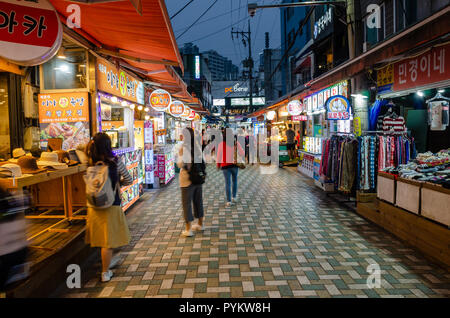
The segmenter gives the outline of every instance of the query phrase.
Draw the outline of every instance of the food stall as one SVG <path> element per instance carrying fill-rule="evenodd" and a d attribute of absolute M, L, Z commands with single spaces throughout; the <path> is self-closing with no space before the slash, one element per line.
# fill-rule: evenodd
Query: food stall
<path fill-rule="evenodd" d="M 143 144 L 142 140 L 136 141 L 135 122 L 135 115 L 144 109 L 144 85 L 137 77 L 114 65 L 105 59 L 96 58 L 96 81 L 97 85 L 96 100 L 96 114 L 95 118 L 97 130 L 104 132 L 110 136 L 112 141 L 113 151 L 125 165 L 133 178 L 133 184 L 122 188 L 121 187 L 122 207 L 125 212 L 132 204 L 138 200 L 142 187 L 144 171 L 143 160 Z M 137 135 L 143 137 L 143 131 Z"/>

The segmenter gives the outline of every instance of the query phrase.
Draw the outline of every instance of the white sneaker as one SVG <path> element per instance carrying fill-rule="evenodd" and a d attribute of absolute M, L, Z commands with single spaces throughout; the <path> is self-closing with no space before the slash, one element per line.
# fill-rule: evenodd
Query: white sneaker
<path fill-rule="evenodd" d="M 184 230 L 181 235 L 185 237 L 192 237 L 194 235 L 192 231 L 192 230 L 187 231 L 185 230 Z"/>
<path fill-rule="evenodd" d="M 232 203 L 236 203 L 237 201 L 237 197 L 233 198 L 232 199 Z"/>
<path fill-rule="evenodd" d="M 192 230 L 197 231 L 203 231 L 203 226 L 202 226 L 198 224 L 194 224 L 196 225 L 192 225 Z"/>
<path fill-rule="evenodd" d="M 108 272 L 103 272 L 101 278 L 102 282 L 106 282 L 110 281 L 113 276 L 113 272 L 110 270 L 106 271 Z"/>
<path fill-rule="evenodd" d="M 232 202 L 227 202 L 226 205 L 226 207 L 228 207 L 232 206 Z"/>
<path fill-rule="evenodd" d="M 115 255 L 117 256 L 114 256 L 111 260 L 109 267 L 109 269 L 112 269 L 116 267 L 121 260 L 121 259 L 119 255 Z"/>

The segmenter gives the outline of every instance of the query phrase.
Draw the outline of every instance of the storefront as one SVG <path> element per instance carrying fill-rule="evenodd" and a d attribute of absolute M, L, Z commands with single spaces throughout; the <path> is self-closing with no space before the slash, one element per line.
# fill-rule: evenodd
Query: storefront
<path fill-rule="evenodd" d="M 145 107 L 143 82 L 139 78 L 101 58 L 96 58 L 96 111 L 91 118 L 96 121 L 95 125 L 98 132 L 104 132 L 111 137 L 113 150 L 114 152 L 123 162 L 133 178 L 133 183 L 126 187 L 121 188 L 122 206 L 124 211 L 139 199 L 140 194 L 144 180 L 145 168 L 143 165 L 144 153 L 144 135 L 143 131 L 144 125 L 140 117 Z M 137 129 L 139 126 L 141 130 Z"/>

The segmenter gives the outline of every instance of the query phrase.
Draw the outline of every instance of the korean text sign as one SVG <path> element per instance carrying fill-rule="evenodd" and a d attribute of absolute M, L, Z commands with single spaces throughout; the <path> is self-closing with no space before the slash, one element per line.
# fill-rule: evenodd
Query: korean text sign
<path fill-rule="evenodd" d="M 350 119 L 350 104 L 348 100 L 345 96 L 339 95 L 338 95 L 328 99 L 327 104 L 326 102 L 327 118 L 329 120 L 346 120 Z"/>
<path fill-rule="evenodd" d="M 89 122 L 89 107 L 88 92 L 71 92 L 69 93 L 61 93 L 39 94 L 39 119 L 40 123 L 76 122 Z"/>
<path fill-rule="evenodd" d="M 422 86 L 447 80 L 450 78 L 450 44 L 447 45 L 436 47 L 416 57 L 405 59 L 394 64 L 394 91 L 399 91 Z"/>
<path fill-rule="evenodd" d="M 98 90 L 138 103 L 143 103 L 139 95 L 142 88 L 141 82 L 137 78 L 133 77 L 121 69 L 118 68 L 104 59 L 98 58 L 97 59 L 96 69 Z"/>
<path fill-rule="evenodd" d="M 54 56 L 61 45 L 62 37 L 62 27 L 58 17 L 57 13 L 51 4 L 46 0 L 30 0 L 26 1 L 14 0 L 0 0 L 0 55 L 16 63 L 23 65 L 33 65 L 42 64 Z"/>

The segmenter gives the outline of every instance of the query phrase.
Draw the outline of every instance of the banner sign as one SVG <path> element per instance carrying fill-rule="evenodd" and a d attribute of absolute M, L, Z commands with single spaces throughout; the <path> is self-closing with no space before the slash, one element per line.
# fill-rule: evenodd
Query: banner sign
<path fill-rule="evenodd" d="M 144 121 L 144 156 L 145 178 L 145 184 L 154 184 L 154 165 L 153 142 L 153 126 L 152 121 Z"/>
<path fill-rule="evenodd" d="M 26 1 L 16 0 L 0 0 L 0 56 L 17 64 L 28 66 L 42 64 L 51 59 L 58 51 L 61 45 L 63 32 L 61 24 L 56 11 L 49 1 L 45 0 L 30 0 Z"/>
<path fill-rule="evenodd" d="M 179 117 L 184 113 L 185 105 L 180 101 L 173 101 L 170 105 L 168 109 L 169 113 L 170 114 L 175 117 Z"/>
<path fill-rule="evenodd" d="M 450 67 L 448 66 L 450 63 L 450 44 L 447 45 L 436 47 L 418 56 L 400 61 L 394 64 L 394 91 L 400 91 L 448 80 L 450 77 Z"/>
<path fill-rule="evenodd" d="M 327 100 L 331 97 L 338 96 L 336 95 L 341 95 L 348 98 L 348 85 L 347 81 L 342 81 L 342 82 L 321 90 L 304 98 L 303 103 L 306 111 L 310 112 L 314 112 L 314 111 L 323 109 Z"/>
<path fill-rule="evenodd" d="M 97 58 L 96 68 L 97 74 L 97 84 L 98 90 L 141 104 L 144 104 L 143 97 L 144 91 L 142 82 L 138 79 L 130 75 L 123 70 L 118 68 L 104 59 Z"/>
<path fill-rule="evenodd" d="M 292 116 L 296 116 L 300 114 L 302 110 L 302 105 L 300 101 L 298 100 L 293 100 L 289 102 L 287 106 L 287 110 L 288 114 Z"/>
<path fill-rule="evenodd" d="M 361 136 L 362 132 L 361 122 L 361 118 L 359 117 L 354 117 L 353 121 L 354 129 L 355 136 Z"/>
<path fill-rule="evenodd" d="M 45 147 L 45 142 L 50 138 L 58 138 L 63 139 L 62 150 L 74 149 L 77 145 L 86 143 L 90 140 L 89 117 L 89 101 L 87 92 L 72 92 L 68 93 L 38 94 L 39 106 L 39 111 L 40 133 L 41 144 Z"/>
<path fill-rule="evenodd" d="M 394 80 L 394 67 L 392 64 L 387 66 L 382 69 L 377 71 L 377 89 L 378 93 L 381 93 L 388 92 L 392 91 Z"/>
<path fill-rule="evenodd" d="M 349 120 L 350 118 L 350 103 L 346 97 L 341 95 L 337 95 L 328 99 L 327 103 L 326 101 L 327 120 Z"/>
<path fill-rule="evenodd" d="M 171 95 L 166 91 L 161 89 L 157 89 L 150 94 L 149 99 L 149 103 L 154 110 L 159 111 L 164 111 L 168 108 L 172 101 L 171 99 Z"/>
<path fill-rule="evenodd" d="M 308 116 L 304 115 L 298 115 L 296 116 L 292 116 L 292 121 L 306 121 L 308 120 Z"/>

